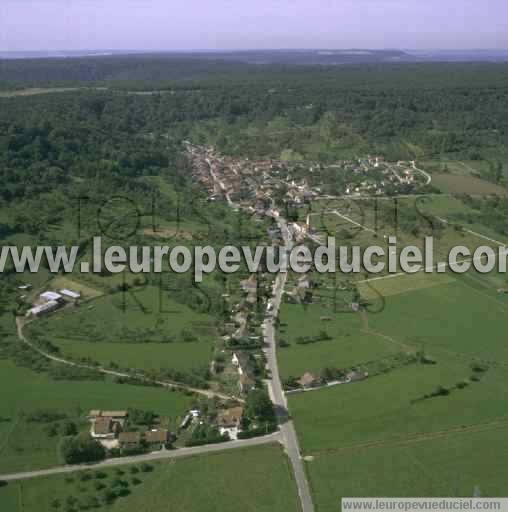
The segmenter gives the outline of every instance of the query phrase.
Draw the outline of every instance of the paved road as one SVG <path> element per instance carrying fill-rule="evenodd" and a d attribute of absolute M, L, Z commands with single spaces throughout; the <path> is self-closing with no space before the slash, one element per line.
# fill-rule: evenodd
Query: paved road
<path fill-rule="evenodd" d="M 149 379 L 141 373 L 128 373 L 105 369 L 104 367 L 90 365 L 79 363 L 55 356 L 44 351 L 25 337 L 23 333 L 23 329 L 26 322 L 23 318 L 16 317 L 17 334 L 19 339 L 35 351 L 47 359 L 58 363 L 73 367 L 96 371 L 103 374 L 115 377 L 135 379 L 141 381 L 151 382 L 160 386 L 188 391 L 210 398 L 216 397 L 223 400 L 235 400 L 241 402 L 245 401 L 237 397 L 231 396 L 210 390 L 196 388 L 179 383 L 170 381 L 165 381 Z"/>
<path fill-rule="evenodd" d="M 12 481 L 28 479 L 37 477 L 61 474 L 100 468 L 105 469 L 116 466 L 128 464 L 133 464 L 168 459 L 173 459 L 190 456 L 207 454 L 220 451 L 224 451 L 244 448 L 278 442 L 281 442 L 281 434 L 278 432 L 262 437 L 244 440 L 230 441 L 230 442 L 196 447 L 182 448 L 174 450 L 165 450 L 142 455 L 110 459 L 95 464 L 73 465 L 63 466 L 44 470 L 40 470 L 28 472 L 0 475 L 0 481 Z"/>
<path fill-rule="evenodd" d="M 299 495 L 302 512 L 314 512 L 314 508 L 307 479 L 302 460 L 297 437 L 293 422 L 288 416 L 286 398 L 281 383 L 277 361 L 275 319 L 277 318 L 288 273 L 281 273 L 276 276 L 272 301 L 273 305 L 272 316 L 267 318 L 263 324 L 263 328 L 266 346 L 265 352 L 267 359 L 267 364 L 271 374 L 271 379 L 269 383 L 271 394 L 279 420 L 282 439 L 292 466 Z M 292 243 L 291 237 L 284 219 L 278 219 L 278 223 L 281 230 L 285 246 L 291 249 Z"/>
<path fill-rule="evenodd" d="M 265 353 L 267 358 L 267 365 L 271 374 L 271 379 L 268 383 L 272 400 L 274 404 L 279 421 L 283 444 L 290 460 L 295 478 L 302 512 L 315 512 L 301 456 L 296 433 L 293 422 L 288 417 L 286 400 L 280 379 L 276 354 L 275 328 L 274 323 L 277 318 L 288 273 L 281 272 L 276 276 L 272 300 L 273 308 L 270 317 L 266 318 L 262 326 L 266 345 Z M 275 218 L 280 229 L 285 247 L 290 250 L 293 245 L 292 236 L 284 219 L 279 216 Z M 224 193 L 230 206 L 237 207 L 231 200 L 227 192 L 227 188 L 214 172 L 211 162 L 207 159 L 211 177 Z"/>

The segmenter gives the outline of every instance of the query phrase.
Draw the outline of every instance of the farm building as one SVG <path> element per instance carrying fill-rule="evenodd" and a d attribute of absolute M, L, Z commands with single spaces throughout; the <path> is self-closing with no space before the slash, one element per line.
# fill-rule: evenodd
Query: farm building
<path fill-rule="evenodd" d="M 80 298 L 81 296 L 81 294 L 67 289 L 63 289 L 59 291 L 61 295 L 75 300 Z"/>
<path fill-rule="evenodd" d="M 62 295 L 56 292 L 51 291 L 47 291 L 39 295 L 39 299 L 44 302 L 56 301 L 60 301 L 62 299 Z"/>
<path fill-rule="evenodd" d="M 50 313 L 50 312 L 54 311 L 60 307 L 60 303 L 54 300 L 51 300 L 41 304 L 33 307 L 27 311 L 26 316 L 39 316 Z"/>

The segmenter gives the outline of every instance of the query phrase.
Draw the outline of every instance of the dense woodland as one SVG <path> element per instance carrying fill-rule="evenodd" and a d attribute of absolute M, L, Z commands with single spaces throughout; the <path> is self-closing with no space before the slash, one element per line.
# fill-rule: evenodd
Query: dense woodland
<path fill-rule="evenodd" d="M 506 181 L 508 134 L 508 64 L 379 64 L 340 66 L 253 65 L 233 62 L 136 56 L 86 59 L 0 61 L 0 90 L 50 86 L 79 87 L 72 91 L 22 96 L 0 95 L 0 237 L 5 241 L 15 241 L 17 235 L 30 235 L 32 243 L 82 243 L 94 230 L 75 231 L 79 198 L 89 197 L 98 205 L 117 195 L 132 198 L 143 215 L 149 215 L 155 202 L 160 219 L 206 224 L 208 239 L 219 241 L 233 231 L 226 206 L 207 203 L 203 191 L 191 180 L 189 165 L 182 151 L 182 140 L 215 145 L 223 153 L 245 157 L 265 157 L 326 162 L 372 154 L 384 155 L 388 160 L 409 159 L 460 159 L 485 161 L 485 178 L 500 184 Z M 487 221 L 506 208 L 504 199 L 478 206 Z M 340 187 L 338 174 L 328 171 L 321 176 L 328 191 Z"/>

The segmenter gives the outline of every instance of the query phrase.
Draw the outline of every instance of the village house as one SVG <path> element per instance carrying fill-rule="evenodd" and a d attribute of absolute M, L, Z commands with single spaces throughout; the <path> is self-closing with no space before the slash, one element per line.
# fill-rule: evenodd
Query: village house
<path fill-rule="evenodd" d="M 140 432 L 120 432 L 118 439 L 120 447 L 125 449 L 134 448 L 138 448 L 140 445 L 142 437 Z"/>
<path fill-rule="evenodd" d="M 92 422 L 92 426 L 90 432 L 92 437 L 98 439 L 115 439 L 115 433 L 113 429 L 113 421 L 109 418 L 103 418 L 99 417 Z"/>
<path fill-rule="evenodd" d="M 320 379 L 316 376 L 309 372 L 307 372 L 297 381 L 301 388 L 308 389 L 313 388 L 319 385 L 320 383 Z"/>
<path fill-rule="evenodd" d="M 238 438 L 238 434 L 240 430 L 240 424 L 243 413 L 243 407 L 239 406 L 231 408 L 225 410 L 219 411 L 217 418 L 217 424 L 219 431 L 221 435 L 228 434 L 231 440 L 235 440 Z"/>
<path fill-rule="evenodd" d="M 89 413 L 88 417 L 91 422 L 91 428 L 90 433 L 93 438 L 100 439 L 114 439 L 121 431 L 128 416 L 127 411 L 113 411 L 91 410 Z"/>
<path fill-rule="evenodd" d="M 163 448 L 166 444 L 170 442 L 170 434 L 168 430 L 162 429 L 155 429 L 147 431 L 144 435 L 144 439 L 146 443 L 149 448 L 154 450 Z"/>

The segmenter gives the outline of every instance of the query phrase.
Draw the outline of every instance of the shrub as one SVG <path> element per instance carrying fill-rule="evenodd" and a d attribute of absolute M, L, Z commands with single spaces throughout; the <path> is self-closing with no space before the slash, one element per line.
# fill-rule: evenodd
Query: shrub
<path fill-rule="evenodd" d="M 80 474 L 80 481 L 84 482 L 89 480 L 93 477 L 92 476 L 89 472 L 84 472 Z"/>
<path fill-rule="evenodd" d="M 69 437 L 64 439 L 61 444 L 60 450 L 65 463 L 70 464 L 77 464 L 87 462 L 93 462 L 102 460 L 105 458 L 106 452 L 103 446 L 98 442 L 92 439 L 87 434 L 74 437 Z"/>

